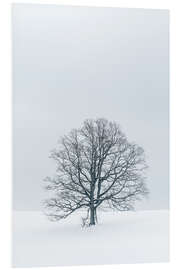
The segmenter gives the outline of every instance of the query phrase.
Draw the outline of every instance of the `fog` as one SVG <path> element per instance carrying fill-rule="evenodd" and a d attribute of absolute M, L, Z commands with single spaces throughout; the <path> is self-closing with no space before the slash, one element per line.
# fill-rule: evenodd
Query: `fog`
<path fill-rule="evenodd" d="M 168 42 L 169 34 L 168 10 L 123 9 L 119 8 L 70 7 L 66 6 L 21 4 L 14 4 L 12 10 L 13 71 L 13 209 L 18 210 L 41 210 L 42 202 L 47 195 L 42 186 L 44 177 L 55 174 L 55 164 L 49 158 L 49 153 L 57 144 L 58 138 L 74 128 L 79 128 L 86 118 L 92 118 L 103 117 L 118 122 L 130 141 L 134 141 L 144 148 L 149 166 L 147 184 L 150 191 L 149 198 L 137 204 L 137 209 L 156 209 L 169 208 L 169 147 L 169 110 L 168 106 L 169 90 L 169 46 Z"/>

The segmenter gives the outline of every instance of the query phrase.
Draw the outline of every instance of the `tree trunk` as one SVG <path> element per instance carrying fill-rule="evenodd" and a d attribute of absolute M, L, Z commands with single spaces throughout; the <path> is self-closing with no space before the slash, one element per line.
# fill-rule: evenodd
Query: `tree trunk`
<path fill-rule="evenodd" d="M 97 208 L 95 208 L 95 223 L 97 224 L 98 223 L 97 214 Z"/>
<path fill-rule="evenodd" d="M 89 226 L 94 225 L 95 225 L 95 211 L 94 207 L 91 207 L 90 210 L 90 221 Z"/>

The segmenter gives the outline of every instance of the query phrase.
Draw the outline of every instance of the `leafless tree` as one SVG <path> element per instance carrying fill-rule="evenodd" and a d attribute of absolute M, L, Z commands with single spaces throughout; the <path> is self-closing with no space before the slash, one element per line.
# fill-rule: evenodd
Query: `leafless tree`
<path fill-rule="evenodd" d="M 82 221 L 94 226 L 97 221 L 97 209 L 101 208 L 105 210 L 111 208 L 119 211 L 132 210 L 135 200 L 141 199 L 148 192 L 145 183 L 145 173 L 146 166 L 143 149 L 134 143 L 130 143 L 117 124 L 101 118 L 96 120 L 86 120 L 81 129 L 73 129 L 68 135 L 61 138 L 57 149 L 52 151 L 51 157 L 57 162 L 57 167 L 56 174 L 53 178 L 47 177 L 45 180 L 45 188 L 53 193 L 53 198 L 47 199 L 45 203 L 46 211 L 51 220 L 59 220 L 67 217 L 77 210 L 82 208 L 87 210 L 87 217 Z"/>

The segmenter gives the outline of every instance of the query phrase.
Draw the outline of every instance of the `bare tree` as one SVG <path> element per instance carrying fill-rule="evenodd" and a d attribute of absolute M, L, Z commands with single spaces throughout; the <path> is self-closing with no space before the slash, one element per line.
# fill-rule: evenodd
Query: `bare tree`
<path fill-rule="evenodd" d="M 142 197 L 148 192 L 145 183 L 145 173 L 146 166 L 143 149 L 134 143 L 130 143 L 115 122 L 110 122 L 105 119 L 98 119 L 96 120 L 86 120 L 81 129 L 73 129 L 68 135 L 61 138 L 57 149 L 52 151 L 51 157 L 57 162 L 57 167 L 56 174 L 53 178 L 47 177 L 45 180 L 45 188 L 53 193 L 53 198 L 47 199 L 45 203 L 47 214 L 52 220 L 59 220 L 67 217 L 77 210 L 82 208 L 87 210 L 87 217 L 83 220 L 90 225 L 94 225 L 97 221 L 97 209 L 114 209 L 120 211 L 130 210 L 133 209 L 134 202 Z"/>

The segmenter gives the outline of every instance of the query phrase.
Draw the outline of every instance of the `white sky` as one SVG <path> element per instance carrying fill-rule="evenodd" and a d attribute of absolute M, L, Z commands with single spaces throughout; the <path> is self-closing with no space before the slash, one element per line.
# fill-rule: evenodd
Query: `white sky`
<path fill-rule="evenodd" d="M 149 199 L 138 204 L 138 209 L 155 209 L 168 208 L 169 180 L 169 169 L 168 150 L 169 130 L 168 97 L 169 93 L 168 40 L 169 30 L 168 11 L 162 10 L 129 9 L 113 8 L 72 7 L 44 5 L 13 4 L 13 131 L 13 207 L 17 210 L 41 210 L 41 202 L 47 195 L 42 188 L 42 181 L 46 176 L 50 176 L 54 173 L 55 167 L 52 161 L 48 158 L 50 150 L 56 147 L 58 138 L 73 128 L 79 127 L 86 118 L 104 117 L 118 122 L 129 139 L 144 147 L 149 167 L 147 183 L 150 190 Z"/>

